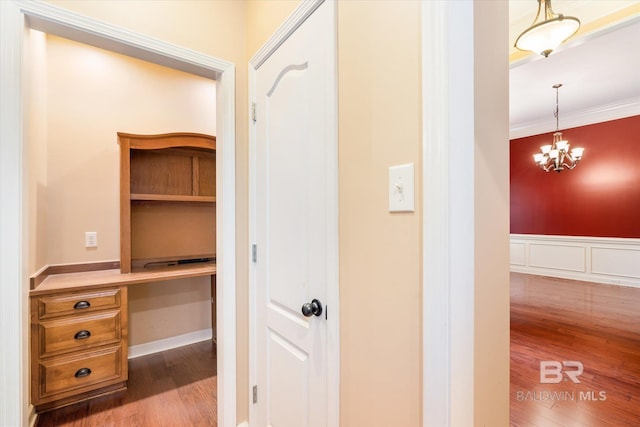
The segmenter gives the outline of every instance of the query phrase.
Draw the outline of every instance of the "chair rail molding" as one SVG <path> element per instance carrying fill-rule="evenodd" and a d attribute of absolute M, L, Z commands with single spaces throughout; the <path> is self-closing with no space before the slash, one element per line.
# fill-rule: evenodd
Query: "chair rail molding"
<path fill-rule="evenodd" d="M 510 239 L 510 268 L 512 272 L 516 272 L 608 284 L 636 287 L 640 287 L 640 239 L 628 238 L 616 238 L 511 234 Z"/>

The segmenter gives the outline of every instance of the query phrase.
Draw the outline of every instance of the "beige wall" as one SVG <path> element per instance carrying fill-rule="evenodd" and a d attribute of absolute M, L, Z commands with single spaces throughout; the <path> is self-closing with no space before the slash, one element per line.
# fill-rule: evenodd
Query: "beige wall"
<path fill-rule="evenodd" d="M 53 36 L 47 36 L 45 50 L 45 84 L 30 92 L 37 98 L 44 98 L 46 108 L 33 111 L 33 123 L 42 122 L 41 113 L 46 118 L 45 131 L 31 138 L 35 146 L 44 146 L 45 159 L 42 163 L 44 174 L 36 164 L 29 168 L 38 184 L 36 194 L 44 200 L 38 200 L 37 225 L 41 222 L 45 225 L 36 229 L 36 245 L 45 244 L 44 265 L 119 259 L 119 149 L 116 132 L 152 134 L 179 131 L 190 131 L 215 135 L 215 81 L 209 80 Z M 136 345 L 210 328 L 210 285 L 206 277 L 161 284 L 146 284 L 130 288 L 129 346 Z M 84 248 L 84 231 L 96 231 L 98 235 L 98 248 Z"/>
<path fill-rule="evenodd" d="M 119 229 L 119 148 L 116 132 L 151 134 L 181 131 L 189 131 L 216 135 L 215 81 L 210 80 L 49 35 L 47 39 L 47 201 L 46 218 L 47 264 L 54 264 L 119 259 L 120 248 Z M 96 231 L 98 235 L 98 248 L 84 248 L 84 231 Z"/>
<path fill-rule="evenodd" d="M 110 1 L 100 0 L 47 0 L 52 4 L 85 15 L 91 18 L 134 31 L 166 42 L 185 47 L 229 61 L 237 65 L 237 76 L 242 84 L 244 80 L 240 71 L 245 56 L 246 6 L 243 1 L 229 0 L 202 1 L 198 0 L 175 0 L 159 1 L 137 0 Z"/>
<path fill-rule="evenodd" d="M 509 321 L 509 168 L 503 166 L 509 164 L 508 142 L 508 101 L 508 6 L 506 0 L 487 2 L 475 2 L 474 13 L 474 98 L 475 144 L 474 149 L 475 217 L 475 285 L 474 326 L 475 330 L 474 379 L 474 426 L 505 426 L 509 424 L 509 390 L 510 336 Z"/>
<path fill-rule="evenodd" d="M 28 193 L 25 198 L 27 202 L 25 208 L 28 221 L 27 228 L 27 259 L 25 263 L 28 274 L 37 270 L 38 266 L 46 264 L 45 216 L 37 213 L 46 210 L 45 190 L 47 182 L 47 155 L 46 132 L 47 125 L 46 56 L 46 35 L 36 31 L 28 31 L 26 41 L 24 54 L 24 65 L 23 102 L 24 114 L 31 119 L 24 121 L 24 137 L 26 152 L 25 168 L 24 172 L 26 187 L 22 189 Z M 29 341 L 26 337 L 30 331 L 29 298 L 30 285 L 28 280 L 24 280 L 22 284 L 23 303 L 22 308 L 22 329 L 26 335 L 22 342 L 22 401 L 30 402 Z M 30 420 L 34 409 L 30 404 L 22 409 L 22 420 Z"/>
<path fill-rule="evenodd" d="M 421 99 L 420 6 L 418 1 L 387 1 L 353 2 L 346 1 L 338 4 L 339 145 L 340 297 L 341 331 L 341 425 L 378 427 L 421 425 L 421 187 Z M 414 213 L 388 213 L 388 167 L 404 163 L 416 163 L 416 209 Z"/>
<path fill-rule="evenodd" d="M 30 29 L 29 34 L 28 48 L 26 52 L 28 74 L 25 89 L 26 96 L 25 109 L 28 115 L 26 138 L 28 142 L 28 153 L 29 177 L 28 181 L 29 195 L 29 257 L 28 264 L 29 274 L 47 264 L 46 257 L 46 203 L 47 169 L 47 69 L 46 34 Z"/>
<path fill-rule="evenodd" d="M 299 4 L 301 0 L 247 0 L 247 50 L 248 58 L 251 58 L 295 9 Z"/>

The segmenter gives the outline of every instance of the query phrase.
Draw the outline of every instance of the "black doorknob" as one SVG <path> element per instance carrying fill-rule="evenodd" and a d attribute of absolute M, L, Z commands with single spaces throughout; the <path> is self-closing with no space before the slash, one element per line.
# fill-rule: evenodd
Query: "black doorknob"
<path fill-rule="evenodd" d="M 312 315 L 319 316 L 323 313 L 323 309 L 322 305 L 320 301 L 316 299 L 312 299 L 311 303 L 306 303 L 302 305 L 302 310 L 301 308 L 302 314 L 306 317 L 311 317 Z"/>

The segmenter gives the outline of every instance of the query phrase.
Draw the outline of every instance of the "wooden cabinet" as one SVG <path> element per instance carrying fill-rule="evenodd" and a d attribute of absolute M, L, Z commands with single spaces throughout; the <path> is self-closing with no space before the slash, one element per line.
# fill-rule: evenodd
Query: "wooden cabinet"
<path fill-rule="evenodd" d="M 215 261 L 216 245 L 216 199 L 215 136 L 190 133 L 177 133 L 158 135 L 137 135 L 118 133 L 118 141 L 120 145 L 120 181 L 121 269 L 122 273 L 206 260 Z"/>
<path fill-rule="evenodd" d="M 46 267 L 32 277 L 30 300 L 31 326 L 31 399 L 38 412 L 56 408 L 104 394 L 125 389 L 128 376 L 127 291 L 129 285 L 182 278 L 211 276 L 211 294 L 215 297 L 216 199 L 215 136 L 190 133 L 178 133 L 159 135 L 135 135 L 118 133 L 120 148 L 120 219 L 121 261 Z M 212 326 L 215 339 L 215 302 L 212 304 Z"/>
<path fill-rule="evenodd" d="M 32 401 L 38 411 L 59 407 L 95 396 L 125 388 L 128 376 L 127 359 L 127 287 L 122 286 L 95 290 L 59 292 L 53 294 L 35 295 L 31 297 L 31 321 L 32 385 L 31 389 Z"/>

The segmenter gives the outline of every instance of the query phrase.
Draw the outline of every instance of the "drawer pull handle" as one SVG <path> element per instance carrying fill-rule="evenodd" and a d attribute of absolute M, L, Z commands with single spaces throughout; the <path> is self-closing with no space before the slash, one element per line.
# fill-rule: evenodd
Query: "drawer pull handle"
<path fill-rule="evenodd" d="M 80 378 L 85 377 L 90 375 L 92 371 L 91 370 L 90 368 L 82 368 L 77 371 L 76 372 L 74 375 L 76 378 Z"/>
<path fill-rule="evenodd" d="M 84 309 L 89 308 L 91 304 L 87 301 L 83 301 L 85 300 L 77 302 L 74 306 L 74 309 Z"/>
<path fill-rule="evenodd" d="M 91 332 L 87 330 L 80 330 L 74 335 L 74 339 L 79 340 L 88 338 L 91 336 Z"/>

